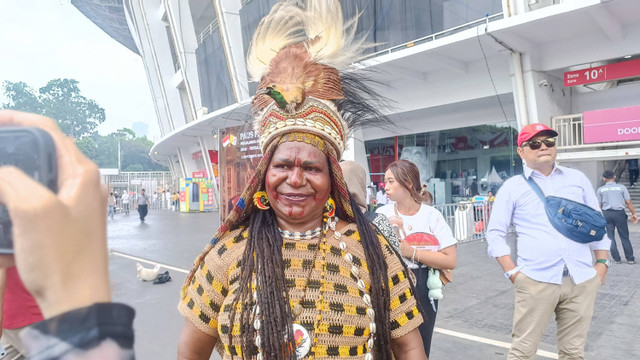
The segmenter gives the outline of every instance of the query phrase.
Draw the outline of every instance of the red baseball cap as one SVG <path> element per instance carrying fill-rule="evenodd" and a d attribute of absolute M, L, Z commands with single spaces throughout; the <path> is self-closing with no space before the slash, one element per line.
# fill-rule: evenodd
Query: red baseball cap
<path fill-rule="evenodd" d="M 520 147 L 522 143 L 529 140 L 537 135 L 542 132 L 548 132 L 552 137 L 559 136 L 557 132 L 545 125 L 540 123 L 532 123 L 534 124 L 529 124 L 522 128 L 518 136 L 517 141 L 518 147 Z"/>

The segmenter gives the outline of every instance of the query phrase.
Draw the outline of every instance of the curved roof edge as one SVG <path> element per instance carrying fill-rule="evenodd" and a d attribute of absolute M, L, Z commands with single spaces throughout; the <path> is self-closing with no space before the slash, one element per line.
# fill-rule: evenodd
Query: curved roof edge
<path fill-rule="evenodd" d="M 214 130 L 245 124 L 253 120 L 250 114 L 251 104 L 251 100 L 235 103 L 206 115 L 179 128 L 166 135 L 157 142 L 151 149 L 149 154 L 152 159 L 157 162 L 162 163 L 166 161 L 165 157 L 169 155 L 175 155 L 175 148 L 183 146 L 189 146 L 196 145 L 198 141 L 197 138 L 205 134 L 209 134 Z"/>
<path fill-rule="evenodd" d="M 74 6 L 86 17 L 112 38 L 136 54 L 140 55 L 134 39 L 131 34 L 127 21 L 122 0 L 71 0 L 71 4 Z"/>

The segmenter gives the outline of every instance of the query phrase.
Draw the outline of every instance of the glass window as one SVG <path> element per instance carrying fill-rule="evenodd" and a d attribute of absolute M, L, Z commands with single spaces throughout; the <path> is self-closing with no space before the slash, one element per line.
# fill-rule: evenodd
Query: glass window
<path fill-rule="evenodd" d="M 522 173 L 522 163 L 516 152 L 516 144 L 517 130 L 505 124 L 485 125 L 415 134 L 366 141 L 365 146 L 369 162 L 372 183 L 384 182 L 384 172 L 387 166 L 396 159 L 396 150 L 399 158 L 414 162 L 420 171 L 421 182 L 433 193 L 437 204 L 454 203 L 464 200 L 468 200 L 477 195 L 487 195 L 490 190 L 494 195 L 503 182 L 511 176 Z"/>

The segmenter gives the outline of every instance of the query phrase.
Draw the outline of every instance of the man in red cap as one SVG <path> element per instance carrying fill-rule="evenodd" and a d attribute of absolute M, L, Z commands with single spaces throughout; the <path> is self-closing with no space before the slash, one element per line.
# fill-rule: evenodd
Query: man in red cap
<path fill-rule="evenodd" d="M 557 132 L 545 125 L 537 123 L 525 126 L 519 133 L 517 151 L 524 162 L 523 176 L 515 176 L 505 182 L 496 196 L 487 232 L 488 249 L 489 255 L 495 257 L 505 272 L 504 276 L 514 284 L 514 307 L 512 343 L 507 359 L 533 359 L 544 331 L 552 315 L 556 317 L 559 359 L 583 359 L 585 343 L 593 312 L 597 291 L 604 281 L 609 266 L 608 253 L 611 242 L 605 234 L 602 240 L 583 244 L 567 238 L 554 228 L 547 217 L 542 201 L 527 182 L 528 177 L 533 179 L 546 196 L 553 195 L 582 203 L 599 210 L 599 204 L 591 184 L 584 174 L 576 170 L 560 166 L 555 163 L 557 153 L 556 144 Z M 517 267 L 512 258 L 506 237 L 512 222 L 517 232 Z M 596 262 L 592 264 L 592 250 L 595 254 Z"/>

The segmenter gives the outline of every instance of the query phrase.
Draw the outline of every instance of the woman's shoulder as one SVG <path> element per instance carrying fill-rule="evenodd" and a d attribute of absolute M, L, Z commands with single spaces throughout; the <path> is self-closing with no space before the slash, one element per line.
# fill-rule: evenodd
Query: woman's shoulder
<path fill-rule="evenodd" d="M 382 214 L 388 217 L 392 215 L 394 215 L 394 204 L 392 203 L 390 203 L 377 208 L 375 212 L 379 214 Z"/>
<path fill-rule="evenodd" d="M 241 226 L 229 231 L 217 240 L 206 256 L 207 261 L 225 261 L 229 262 L 236 258 L 240 258 L 244 250 L 247 238 L 248 238 L 249 230 L 248 226 Z"/>
<path fill-rule="evenodd" d="M 431 205 L 426 204 L 422 203 L 420 208 L 417 214 L 416 215 L 424 216 L 427 215 L 441 215 L 441 212 Z"/>

